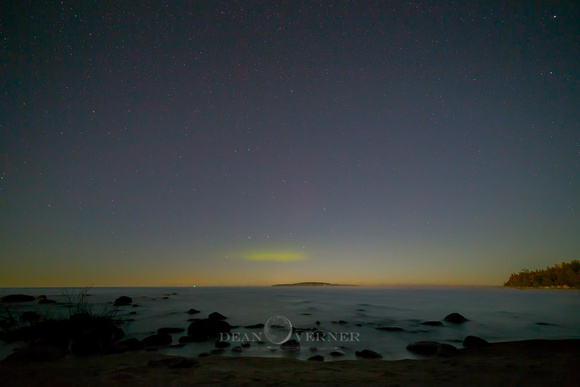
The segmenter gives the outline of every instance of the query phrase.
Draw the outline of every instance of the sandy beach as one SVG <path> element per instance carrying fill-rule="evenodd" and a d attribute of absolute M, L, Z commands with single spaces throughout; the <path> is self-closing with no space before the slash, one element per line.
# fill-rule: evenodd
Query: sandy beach
<path fill-rule="evenodd" d="M 501 386 L 580 386 L 580 340 L 530 340 L 515 342 L 495 343 L 483 348 L 462 349 L 453 357 L 437 357 L 418 360 L 385 361 L 379 360 L 369 360 L 322 362 L 303 361 L 291 359 L 218 357 L 198 358 L 190 368 L 170 368 L 169 364 L 163 364 L 163 359 L 177 359 L 150 352 L 143 352 L 85 357 L 66 356 L 57 360 L 45 362 L 0 362 L 0 384 L 4 386 L 111 386 L 132 385 L 145 386 L 226 385 L 351 385 L 357 384 L 415 386 L 463 385 L 476 386 L 496 385 Z"/>

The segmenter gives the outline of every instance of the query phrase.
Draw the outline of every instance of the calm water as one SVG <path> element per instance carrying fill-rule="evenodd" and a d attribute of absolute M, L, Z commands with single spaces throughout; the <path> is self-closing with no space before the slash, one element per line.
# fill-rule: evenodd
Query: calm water
<path fill-rule="evenodd" d="M 339 349 L 346 354 L 339 359 L 355 359 L 354 351 L 367 348 L 380 353 L 387 359 L 402 359 L 415 357 L 404 349 L 412 341 L 429 340 L 449 343 L 459 347 L 465 335 L 476 335 L 491 342 L 540 338 L 547 339 L 580 338 L 580 290 L 523 290 L 497 288 L 365 288 L 231 287 L 177 287 L 173 288 L 90 288 L 89 298 L 94 310 L 98 311 L 122 295 L 130 296 L 138 307 L 119 307 L 118 315 L 134 319 L 123 327 L 127 337 L 144 338 L 162 327 L 188 328 L 188 318 L 203 318 L 215 311 L 227 316 L 229 324 L 241 327 L 233 330 L 243 336 L 246 332 L 252 342 L 250 349 L 241 354 L 234 354 L 228 349 L 224 355 L 243 356 L 285 356 L 267 339 L 262 330 L 247 330 L 243 326 L 265 322 L 275 315 L 285 316 L 297 328 L 314 328 L 336 334 L 337 339 L 315 342 L 302 336 L 302 351 L 296 357 L 306 359 L 314 354 L 308 348 L 317 347 L 317 353 L 330 360 L 329 352 Z M 61 288 L 30 288 L 26 289 L 0 289 L 0 296 L 13 293 L 36 295 L 45 294 L 49 299 L 64 302 Z M 186 356 L 195 356 L 213 349 L 213 342 L 191 343 L 182 348 L 164 348 L 163 353 Z M 67 308 L 61 305 L 38 305 L 33 302 L 9 306 L 20 311 L 31 310 L 54 316 L 67 315 Z M 420 325 L 424 320 L 441 320 L 452 311 L 460 313 L 471 321 L 460 325 L 445 323 L 443 327 Z M 406 330 L 402 332 L 388 332 L 377 330 L 380 326 L 396 326 Z M 13 347 L 1 344 L 0 358 L 5 357 Z M 185 313 L 192 307 L 202 312 L 193 316 Z M 184 334 L 174 334 L 174 343 Z M 262 335 L 263 343 L 258 343 L 256 335 Z M 161 299 L 164 294 L 173 294 L 167 299 Z M 337 320 L 344 320 L 346 324 L 337 324 Z"/>

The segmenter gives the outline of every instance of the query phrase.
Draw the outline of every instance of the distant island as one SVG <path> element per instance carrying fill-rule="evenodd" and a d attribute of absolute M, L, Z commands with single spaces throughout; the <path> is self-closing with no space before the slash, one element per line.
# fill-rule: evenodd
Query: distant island
<path fill-rule="evenodd" d="M 504 287 L 527 288 L 556 288 L 569 289 L 571 288 L 580 289 L 580 261 L 574 260 L 569 263 L 556 264 L 552 267 L 548 267 L 542 270 L 530 271 L 526 268 L 519 273 L 512 273 L 509 279 L 504 285 Z"/>
<path fill-rule="evenodd" d="M 321 282 L 299 282 L 301 283 L 283 284 L 276 284 L 271 286 L 282 286 L 286 287 L 303 286 L 357 286 L 359 285 L 345 284 L 336 284 Z"/>

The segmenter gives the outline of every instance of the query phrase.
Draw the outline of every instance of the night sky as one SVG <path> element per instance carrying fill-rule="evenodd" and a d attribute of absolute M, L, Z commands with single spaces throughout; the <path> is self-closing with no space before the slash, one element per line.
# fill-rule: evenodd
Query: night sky
<path fill-rule="evenodd" d="M 281 282 L 317 281 L 364 284 L 501 284 L 522 268 L 537 269 L 580 257 L 580 7 L 573 2 L 437 1 L 295 1 L 4 1 L 0 7 L 0 286 L 268 285 Z"/>

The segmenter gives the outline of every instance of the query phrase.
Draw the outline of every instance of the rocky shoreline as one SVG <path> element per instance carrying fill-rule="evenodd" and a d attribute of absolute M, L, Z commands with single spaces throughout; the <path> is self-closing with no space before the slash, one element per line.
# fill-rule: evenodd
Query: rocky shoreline
<path fill-rule="evenodd" d="M 240 327 L 229 324 L 227 316 L 218 312 L 210 312 L 206 318 L 194 318 L 202 312 L 192 308 L 182 311 L 188 326 L 159 327 L 155 333 L 140 340 L 133 337 L 126 338 L 120 322 L 112 318 L 81 313 L 73 314 L 68 319 L 44 320 L 33 312 L 23 312 L 18 329 L 4 329 L 0 339 L 7 343 L 16 343 L 17 349 L 0 362 L 0 385 L 31 385 L 29 386 L 52 384 L 75 385 L 119 385 L 133 382 L 142 385 L 205 383 L 210 384 L 227 384 L 231 380 L 222 378 L 224 373 L 239 383 L 266 384 L 277 382 L 287 385 L 307 383 L 344 384 L 363 382 L 374 384 L 404 384 L 437 385 L 453 381 L 471 385 L 524 383 L 528 385 L 543 385 L 538 381 L 560 380 L 565 386 L 579 378 L 575 372 L 580 352 L 580 340 L 534 340 L 500 343 L 490 343 L 479 337 L 465 336 L 461 347 L 434 341 L 410 342 L 406 348 L 409 353 L 419 356 L 424 360 L 376 361 L 383 358 L 376 348 L 359 348 L 354 352 L 357 360 L 340 360 L 346 353 L 340 349 L 322 353 L 298 338 L 301 334 L 321 340 L 334 333 L 320 329 L 318 320 L 312 327 L 292 328 L 287 338 L 268 350 L 285 354 L 282 358 L 252 357 L 250 352 L 265 343 L 243 340 L 227 341 L 234 335 L 241 335 L 237 328 L 250 332 L 267 328 L 261 323 Z M 199 354 L 197 358 L 166 356 L 158 352 L 161 348 L 184 347 L 193 343 L 209 343 L 215 348 Z M 427 326 L 460 325 L 470 321 L 459 313 L 450 313 L 441 320 L 427 320 L 419 323 Z M 48 298 L 23 295 L 10 295 L 0 298 L 1 303 L 42 302 Z M 136 305 L 131 297 L 121 296 L 112 303 L 115 308 L 131 308 Z M 393 335 L 405 330 L 395 326 L 380 326 L 375 328 Z M 346 321 L 338 320 L 331 323 L 339 326 L 350 324 Z M 296 359 L 299 353 L 308 354 L 303 360 Z M 549 368 L 543 366 L 542 362 L 549 364 Z M 273 329 L 282 328 L 273 324 Z M 475 374 L 481 379 L 473 379 Z"/>

